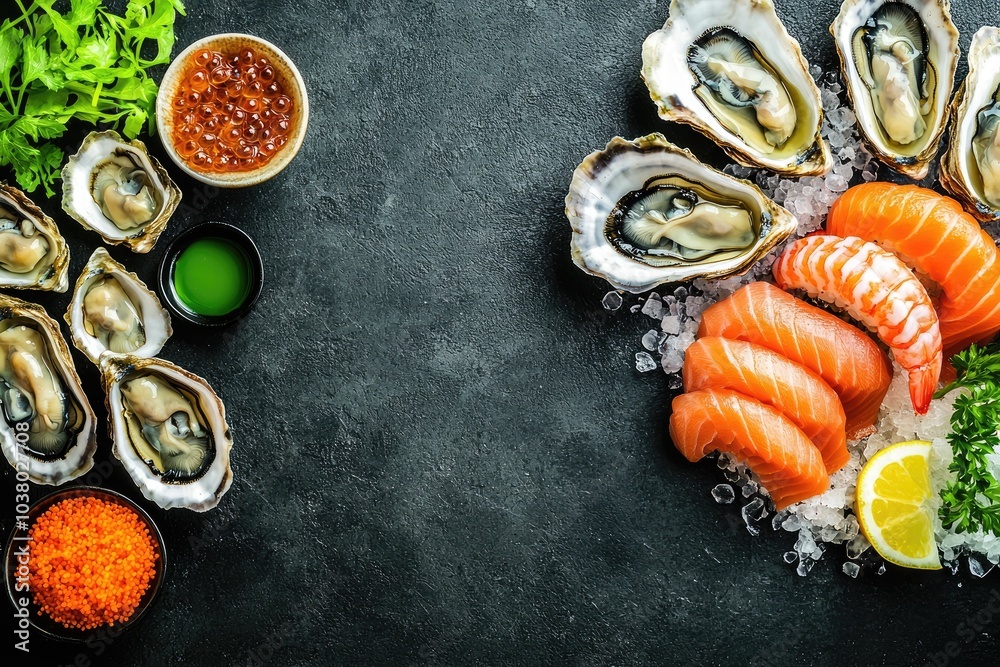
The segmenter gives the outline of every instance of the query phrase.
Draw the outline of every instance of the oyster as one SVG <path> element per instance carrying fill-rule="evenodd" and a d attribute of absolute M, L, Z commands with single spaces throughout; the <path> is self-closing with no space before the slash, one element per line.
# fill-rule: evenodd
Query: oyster
<path fill-rule="evenodd" d="M 225 406 L 205 380 L 163 360 L 125 355 L 106 354 L 100 360 L 115 454 L 147 499 L 166 509 L 184 507 L 197 511 L 205 511 L 216 506 L 231 485 L 232 475 L 229 458 L 233 438 L 225 418 Z"/>
<path fill-rule="evenodd" d="M 603 150 L 592 153 L 576 168 L 566 200 L 566 214 L 573 229 L 571 248 L 574 262 L 587 273 L 603 277 L 616 288 L 639 293 L 665 282 L 685 281 L 698 277 L 718 278 L 742 272 L 789 236 L 798 224 L 788 211 L 772 202 L 753 184 L 733 178 L 699 162 L 689 151 L 674 146 L 658 133 L 630 141 L 616 136 Z"/>
<path fill-rule="evenodd" d="M 100 356 L 106 352 L 147 357 L 155 356 L 172 334 L 171 319 L 157 297 L 139 278 L 113 259 L 104 248 L 97 248 L 77 280 L 70 306 L 65 316 L 74 343 L 94 364 L 99 364 Z"/>
<path fill-rule="evenodd" d="M 986 26 L 980 29 L 973 37 L 968 57 L 969 73 L 952 103 L 953 123 L 946 151 L 942 160 L 940 179 L 943 186 L 964 204 L 966 209 L 980 220 L 986 222 L 1000 219 L 1000 28 Z"/>
<path fill-rule="evenodd" d="M 643 45 L 642 75 L 661 118 L 688 124 L 717 141 L 730 156 L 745 166 L 758 166 L 789 175 L 821 175 L 830 169 L 832 162 L 829 149 L 819 134 L 822 121 L 821 98 L 797 43 L 783 27 L 770 0 L 672 0 L 668 19 L 663 27 L 649 35 Z"/>
<path fill-rule="evenodd" d="M 0 444 L 7 459 L 19 472 L 25 472 L 32 481 L 42 484 L 60 484 L 79 477 L 91 469 L 96 448 L 96 417 L 82 388 L 68 348 L 59 331 L 58 324 L 47 315 L 42 307 L 0 294 L 0 418 Z"/>
<path fill-rule="evenodd" d="M 148 154 L 144 144 L 137 140 L 126 142 L 115 131 L 91 132 L 84 141 L 79 151 L 69 159 L 62 171 L 63 191 L 62 208 L 85 227 L 99 233 L 109 244 L 125 244 L 134 252 L 145 253 L 151 250 L 180 201 L 181 193 L 160 163 Z"/>
<path fill-rule="evenodd" d="M 68 287 L 69 250 L 54 221 L 46 215 L 21 191 L 4 184 L 0 184 L 0 287 L 47 290 L 65 292 Z"/>
<path fill-rule="evenodd" d="M 830 28 L 839 53 L 843 74 L 863 139 L 872 153 L 887 165 L 914 179 L 923 179 L 938 151 L 940 138 L 947 124 L 950 98 L 958 56 L 958 32 L 951 20 L 948 0 L 845 0 L 838 16 Z"/>

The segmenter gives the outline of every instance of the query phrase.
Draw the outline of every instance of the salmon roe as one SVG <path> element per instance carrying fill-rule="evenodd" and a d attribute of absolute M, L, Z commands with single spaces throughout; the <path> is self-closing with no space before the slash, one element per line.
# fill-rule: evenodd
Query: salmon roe
<path fill-rule="evenodd" d="M 87 497 L 78 497 L 61 501 L 53 505 L 35 520 L 30 532 L 29 585 L 39 611 L 65 627 L 86 630 L 127 621 L 133 615 L 156 573 L 158 553 L 145 523 L 133 510 L 118 503 Z"/>
<path fill-rule="evenodd" d="M 189 166 L 200 172 L 240 172 L 253 170 L 267 163 L 289 140 L 294 101 L 288 96 L 270 60 L 246 46 L 237 53 L 228 55 L 205 49 L 195 52 L 183 74 L 173 101 L 173 140 L 176 151 Z"/>

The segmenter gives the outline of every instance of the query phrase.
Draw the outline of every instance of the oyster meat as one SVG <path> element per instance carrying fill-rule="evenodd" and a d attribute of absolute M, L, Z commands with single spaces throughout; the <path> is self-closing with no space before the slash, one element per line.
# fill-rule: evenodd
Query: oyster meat
<path fill-rule="evenodd" d="M 942 161 L 940 178 L 942 185 L 961 201 L 965 208 L 983 222 L 1000 220 L 1000 28 L 985 26 L 974 34 L 968 56 L 969 72 L 952 104 L 953 123 L 946 151 Z"/>
<path fill-rule="evenodd" d="M 82 388 L 69 351 L 55 321 L 48 317 L 41 306 L 0 295 L 0 404 L 2 411 L 0 422 L 0 443 L 7 460 L 20 472 L 24 471 L 33 482 L 44 484 L 60 484 L 83 475 L 92 467 L 96 444 L 96 417 Z"/>
<path fill-rule="evenodd" d="M 197 511 L 204 511 L 215 507 L 231 485 L 232 475 L 229 459 L 233 439 L 225 417 L 224 405 L 205 380 L 163 360 L 125 355 L 107 354 L 100 359 L 115 454 L 147 499 L 166 509 L 184 507 Z"/>
<path fill-rule="evenodd" d="M 616 136 L 603 150 L 592 153 L 576 168 L 566 201 L 566 214 L 574 231 L 571 243 L 573 260 L 583 271 L 602 277 L 618 288 L 639 294 L 661 283 L 690 280 L 697 277 L 719 278 L 744 271 L 791 234 L 798 223 L 788 211 L 772 202 L 753 184 L 730 177 L 699 162 L 691 153 L 675 146 L 658 133 L 630 141 Z"/>
<path fill-rule="evenodd" d="M 788 175 L 819 175 L 828 171 L 832 163 L 829 149 L 821 137 L 822 109 L 820 96 L 796 41 L 786 31 L 769 0 L 672 0 L 669 17 L 663 28 L 651 34 L 643 43 L 643 78 L 662 118 L 687 123 L 719 142 L 729 155 L 745 166 L 760 166 Z"/>
<path fill-rule="evenodd" d="M 181 193 L 160 163 L 148 154 L 144 144 L 137 140 L 126 142 L 115 131 L 91 132 L 84 141 L 80 149 L 63 168 L 63 209 L 85 227 L 98 233 L 109 243 L 126 245 L 135 252 L 144 253 L 151 250 L 180 201 Z"/>
<path fill-rule="evenodd" d="M 55 223 L 18 189 L 0 183 L 0 287 L 47 290 L 65 292 L 68 287 L 69 250 Z"/>
<path fill-rule="evenodd" d="M 873 154 L 889 166 L 915 179 L 924 178 L 937 152 L 940 138 L 947 124 L 949 109 L 948 105 L 958 58 L 958 33 L 950 18 L 950 10 L 948 0 L 845 0 L 838 16 L 830 28 L 839 52 L 844 77 L 864 141 Z"/>
<path fill-rule="evenodd" d="M 172 334 L 170 317 L 157 296 L 138 277 L 112 258 L 104 248 L 98 248 L 93 254 L 77 281 L 70 306 L 65 316 L 74 343 L 93 363 L 98 364 L 102 354 L 108 352 L 146 357 L 155 356 Z"/>

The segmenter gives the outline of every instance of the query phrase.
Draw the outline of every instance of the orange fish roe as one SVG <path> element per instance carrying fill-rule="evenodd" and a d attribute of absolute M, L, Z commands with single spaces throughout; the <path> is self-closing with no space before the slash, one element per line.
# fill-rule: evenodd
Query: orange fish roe
<path fill-rule="evenodd" d="M 61 501 L 48 508 L 34 523 L 31 529 L 29 583 L 39 610 L 67 628 L 87 630 L 128 620 L 135 611 L 155 574 L 159 556 L 145 524 L 133 510 L 120 504 L 95 498 L 79 497 Z"/>

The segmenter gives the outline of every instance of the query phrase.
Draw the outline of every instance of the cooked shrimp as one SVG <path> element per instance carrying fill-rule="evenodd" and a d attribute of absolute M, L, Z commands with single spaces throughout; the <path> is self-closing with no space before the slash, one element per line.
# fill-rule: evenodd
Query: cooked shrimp
<path fill-rule="evenodd" d="M 911 400 L 917 414 L 926 413 L 939 379 L 942 365 L 942 343 L 938 319 L 930 298 L 921 283 L 896 256 L 860 238 L 821 235 L 803 238 L 791 243 L 773 267 L 773 274 L 779 286 L 788 289 L 802 289 L 812 295 L 846 309 L 851 316 L 877 332 L 880 339 L 888 345 L 896 361 L 907 371 Z"/>
<path fill-rule="evenodd" d="M 938 310 L 945 355 L 949 357 L 974 342 L 991 339 L 1000 329 L 1000 256 L 993 241 L 972 216 L 964 212 L 958 202 L 933 191 L 915 186 L 884 183 L 867 183 L 850 188 L 834 204 L 827 218 L 826 232 L 843 237 L 856 236 L 876 243 L 896 253 L 908 264 L 927 276 L 941 288 Z"/>

